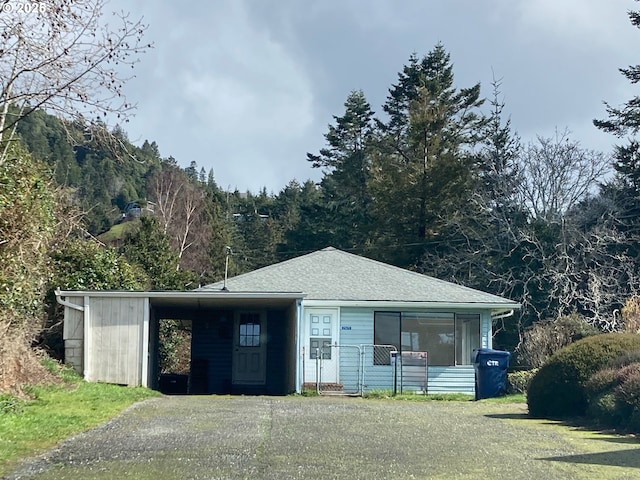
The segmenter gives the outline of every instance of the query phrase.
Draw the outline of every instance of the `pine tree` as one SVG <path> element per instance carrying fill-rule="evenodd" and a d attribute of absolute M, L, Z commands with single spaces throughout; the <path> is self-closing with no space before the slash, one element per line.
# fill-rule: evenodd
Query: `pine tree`
<path fill-rule="evenodd" d="M 449 56 L 442 44 L 437 44 L 434 49 L 421 59 L 413 54 L 398 78 L 398 83 L 391 87 L 384 109 L 388 116 L 387 122 L 377 121 L 383 134 L 375 165 L 378 206 L 378 224 L 386 230 L 378 233 L 381 242 L 396 246 L 401 254 L 393 261 L 403 264 L 412 264 L 421 256 L 427 242 L 439 242 L 443 227 L 467 201 L 473 160 L 470 150 L 482 137 L 482 131 L 486 122 L 479 109 L 483 102 L 480 98 L 480 84 L 458 90 L 454 86 L 453 68 Z"/>
<path fill-rule="evenodd" d="M 629 138 L 627 145 L 616 145 L 614 152 L 614 161 L 613 166 L 617 174 L 616 181 L 608 187 L 618 192 L 614 195 L 619 211 L 617 215 L 621 231 L 635 237 L 633 248 L 635 254 L 640 254 L 640 243 L 637 238 L 640 232 L 640 142 L 637 138 L 640 128 L 640 96 L 636 95 L 620 107 L 613 107 L 605 102 L 608 118 L 604 120 L 594 120 L 594 125 L 601 130 L 611 133 L 621 139 L 627 137 Z M 620 72 L 633 84 L 640 82 L 640 64 L 624 68 L 620 68 Z M 629 11 L 628 16 L 633 26 L 640 28 L 640 11 Z"/>
<path fill-rule="evenodd" d="M 331 244 L 341 248 L 361 247 L 367 240 L 367 233 L 371 226 L 371 217 L 370 210 L 372 201 L 370 188 L 371 170 L 371 151 L 374 134 L 373 112 L 362 91 L 351 91 L 345 102 L 345 112 L 341 117 L 334 116 L 335 124 L 330 126 L 325 136 L 327 147 L 320 150 L 319 155 L 308 153 L 307 158 L 315 168 L 324 168 L 324 176 L 321 183 L 325 207 L 323 222 L 330 224 L 334 233 Z"/>

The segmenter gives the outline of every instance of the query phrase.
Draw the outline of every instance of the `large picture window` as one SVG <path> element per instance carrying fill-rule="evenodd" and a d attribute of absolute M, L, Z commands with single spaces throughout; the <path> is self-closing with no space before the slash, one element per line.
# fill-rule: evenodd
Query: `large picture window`
<path fill-rule="evenodd" d="M 467 365 L 472 364 L 472 354 L 473 350 L 480 347 L 480 314 L 465 314 L 421 312 L 374 312 L 374 344 L 379 345 L 394 345 L 400 351 L 405 365 L 409 365 L 423 358 L 426 352 L 429 365 L 440 366 Z M 388 350 L 383 354 L 374 351 L 374 365 L 390 365 Z"/>
<path fill-rule="evenodd" d="M 417 353 L 427 353 L 429 365 L 455 365 L 454 351 L 455 340 L 454 315 L 445 313 L 426 314 L 410 313 L 403 313 L 401 319 L 401 333 L 402 337 L 401 350 L 404 360 L 406 352 L 412 352 L 413 357 Z"/>

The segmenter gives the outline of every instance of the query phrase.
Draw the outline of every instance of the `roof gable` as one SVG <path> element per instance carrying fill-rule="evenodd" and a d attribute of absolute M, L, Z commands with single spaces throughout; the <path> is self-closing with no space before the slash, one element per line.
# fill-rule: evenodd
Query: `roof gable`
<path fill-rule="evenodd" d="M 336 301 L 370 301 L 415 302 L 506 305 L 505 307 L 512 308 L 518 304 L 507 299 L 417 273 L 330 247 L 321 250 L 262 268 L 227 280 L 226 287 L 230 292 L 304 292 L 306 299 Z M 222 290 L 224 282 L 218 282 L 200 288 L 199 290 Z"/>

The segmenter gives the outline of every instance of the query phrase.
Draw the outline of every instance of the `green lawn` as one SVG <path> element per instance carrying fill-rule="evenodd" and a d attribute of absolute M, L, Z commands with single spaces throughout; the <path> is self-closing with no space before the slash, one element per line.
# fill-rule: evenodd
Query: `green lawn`
<path fill-rule="evenodd" d="M 129 233 L 133 230 L 138 227 L 140 221 L 128 221 L 113 225 L 108 231 L 98 236 L 99 239 L 105 243 L 109 244 L 121 240 L 123 240 L 127 233 Z"/>
<path fill-rule="evenodd" d="M 86 430 L 100 424 L 116 415 L 130 405 L 140 400 L 159 395 L 157 392 L 143 388 L 133 388 L 106 384 L 90 383 L 77 380 L 62 386 L 30 387 L 33 400 L 22 401 L 6 396 L 0 396 L 0 477 L 10 470 L 19 459 L 39 452 L 54 445 L 66 437 Z"/>

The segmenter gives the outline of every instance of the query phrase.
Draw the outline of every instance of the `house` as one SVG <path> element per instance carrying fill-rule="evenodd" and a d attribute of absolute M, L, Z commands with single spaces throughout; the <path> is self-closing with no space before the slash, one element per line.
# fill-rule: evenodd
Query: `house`
<path fill-rule="evenodd" d="M 326 391 L 353 393 L 392 388 L 424 392 L 455 392 L 474 393 L 473 349 L 491 347 L 493 320 L 510 315 L 521 305 L 507 299 L 433 278 L 329 247 L 188 292 L 58 292 L 59 302 L 65 306 L 64 338 L 68 361 L 89 380 L 157 387 L 157 332 L 159 319 L 180 319 L 192 321 L 190 393 L 234 393 L 285 394 L 311 388 Z"/>

